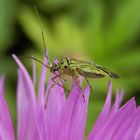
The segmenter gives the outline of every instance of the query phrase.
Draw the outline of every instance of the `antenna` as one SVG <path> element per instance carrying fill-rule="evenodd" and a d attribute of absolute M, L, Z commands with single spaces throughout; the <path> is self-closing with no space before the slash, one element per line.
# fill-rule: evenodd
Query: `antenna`
<path fill-rule="evenodd" d="M 41 61 L 32 56 L 21 56 L 17 58 L 25 58 L 32 59 L 40 63 L 44 66 L 48 68 L 49 70 L 50 68 L 51 67 L 45 64 Z"/>
<path fill-rule="evenodd" d="M 39 13 L 36 6 L 34 6 L 34 8 L 37 18 L 38 19 L 41 31 L 41 34 L 43 42 L 43 46 L 45 54 L 46 59 L 47 57 L 48 63 L 50 66 L 52 65 L 47 53 L 46 45 L 45 40 L 45 36 L 43 31 L 43 27 L 40 17 Z M 35 60 L 35 59 L 34 58 L 34 60 Z"/>

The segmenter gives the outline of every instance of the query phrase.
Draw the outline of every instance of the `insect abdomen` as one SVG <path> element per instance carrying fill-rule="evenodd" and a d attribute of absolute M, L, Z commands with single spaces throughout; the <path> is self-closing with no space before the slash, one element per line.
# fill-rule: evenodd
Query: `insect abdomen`
<path fill-rule="evenodd" d="M 79 72 L 80 75 L 88 78 L 103 78 L 104 76 L 105 75 L 95 73 L 87 72 Z"/>

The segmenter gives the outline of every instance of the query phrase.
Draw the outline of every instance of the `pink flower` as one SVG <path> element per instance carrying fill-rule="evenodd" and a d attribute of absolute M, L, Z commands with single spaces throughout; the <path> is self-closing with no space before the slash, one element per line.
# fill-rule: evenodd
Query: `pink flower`
<path fill-rule="evenodd" d="M 33 80 L 32 81 L 27 71 L 21 62 L 14 56 L 13 56 L 15 60 L 19 67 L 18 74 L 17 99 L 17 112 L 18 116 L 17 125 L 17 140 L 84 140 L 84 134 L 86 122 L 87 111 L 90 88 L 88 87 L 82 91 L 78 88 L 76 84 L 73 84 L 72 89 L 67 99 L 64 94 L 63 88 L 57 85 L 51 89 L 51 93 L 48 100 L 47 104 L 47 108 L 44 107 L 49 87 L 53 84 L 50 78 L 46 89 L 45 86 L 46 69 L 47 68 L 43 67 L 38 85 L 38 92 L 36 95 L 35 88 L 35 67 L 34 72 Z M 112 85 L 109 81 L 109 88 L 106 101 L 104 106 L 87 139 L 88 140 L 140 140 L 140 108 L 136 106 L 135 99 L 133 98 L 129 100 L 126 104 L 121 107 L 120 105 L 123 97 L 123 92 L 120 93 L 116 92 L 116 97 L 115 101 L 113 105 L 111 105 L 112 91 Z M 2 76 L 0 79 L 0 140 L 15 140 L 14 131 L 8 108 L 4 96 L 4 79 Z M 85 102 L 81 93 L 81 91 L 85 97 Z"/>

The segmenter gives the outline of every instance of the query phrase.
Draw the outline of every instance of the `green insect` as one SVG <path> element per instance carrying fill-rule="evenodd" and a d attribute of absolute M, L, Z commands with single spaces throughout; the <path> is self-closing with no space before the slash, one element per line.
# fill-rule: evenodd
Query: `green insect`
<path fill-rule="evenodd" d="M 78 81 L 77 77 L 82 76 L 85 78 L 89 86 L 91 87 L 89 82 L 88 79 L 89 78 L 102 78 L 106 76 L 108 76 L 112 78 L 117 79 L 119 78 L 118 75 L 112 72 L 106 68 L 97 64 L 93 62 L 84 61 L 80 60 L 73 59 L 71 58 L 66 57 L 64 58 L 58 59 L 58 62 L 53 64 L 49 63 L 49 66 L 47 66 L 50 70 L 50 72 L 55 74 L 55 76 L 51 79 L 55 82 L 54 83 L 51 87 L 51 88 L 55 86 L 57 84 L 62 80 L 63 80 L 65 75 L 67 75 L 71 76 L 74 82 L 81 88 Z M 53 80 L 58 79 L 55 81 Z"/>
<path fill-rule="evenodd" d="M 54 74 L 54 78 L 53 76 L 52 81 L 54 82 L 50 88 L 49 91 L 50 93 L 51 88 L 58 84 L 60 86 L 59 82 L 63 80 L 65 76 L 65 75 L 69 75 L 73 80 L 79 87 L 81 90 L 81 87 L 79 83 L 78 78 L 79 76 L 83 76 L 87 82 L 87 84 L 91 87 L 90 83 L 89 82 L 88 78 L 102 78 L 106 76 L 108 76 L 115 79 L 118 79 L 119 77 L 118 75 L 112 72 L 106 68 L 97 64 L 93 62 L 91 62 L 79 60 L 74 59 L 67 57 L 62 58 L 58 59 L 58 61 L 53 63 L 53 65 L 49 60 L 47 54 L 46 57 L 48 60 L 48 65 L 45 64 L 35 58 L 31 57 L 33 59 L 40 62 L 41 63 L 50 70 L 50 72 Z"/>
<path fill-rule="evenodd" d="M 63 80 L 65 75 L 67 75 L 71 76 L 74 82 L 81 88 L 79 84 L 78 78 L 76 77 L 83 76 L 85 78 L 89 86 L 91 87 L 89 82 L 88 79 L 89 78 L 101 78 L 107 75 L 111 77 L 116 79 L 119 78 L 118 75 L 112 72 L 104 67 L 97 64 L 93 62 L 91 62 L 79 60 L 74 59 L 66 57 L 58 59 L 58 62 L 52 64 L 48 57 L 46 49 L 45 38 L 42 26 L 40 17 L 36 7 L 34 7 L 36 13 L 40 26 L 43 43 L 43 45 L 45 53 L 45 57 L 46 57 L 48 61 L 48 65 L 43 64 L 43 63 L 35 58 L 31 57 L 29 57 L 37 61 L 38 61 L 44 65 L 49 69 L 51 70 L 49 71 L 55 75 L 52 79 L 52 80 L 54 83 L 50 88 L 49 90 L 56 85 L 60 85 L 59 82 Z"/>
<path fill-rule="evenodd" d="M 51 90 L 54 86 L 58 85 L 64 89 L 64 91 L 66 90 L 70 91 L 64 87 L 64 84 L 63 87 L 60 83 L 60 82 L 63 83 L 62 81 L 64 80 L 65 75 L 69 75 L 75 83 L 81 89 L 82 89 L 79 83 L 78 78 L 79 76 L 83 76 L 87 82 L 87 83 L 90 87 L 91 88 L 90 82 L 89 82 L 88 78 L 102 78 L 106 76 L 108 76 L 115 79 L 118 79 L 119 77 L 118 75 L 112 72 L 106 68 L 97 64 L 93 62 L 84 61 L 80 60 L 73 59 L 68 57 L 58 59 L 58 61 L 53 63 L 53 64 L 49 61 L 48 57 L 46 54 L 47 61 L 48 59 L 48 64 L 45 64 L 39 60 L 33 57 L 29 57 L 39 62 L 44 65 L 44 66 L 50 70 L 50 72 L 54 74 L 54 77 L 52 77 L 53 84 L 51 86 L 48 91 L 46 103 L 45 101 L 45 108 L 46 108 L 49 96 Z M 84 94 L 83 97 L 84 99 Z"/>
<path fill-rule="evenodd" d="M 52 74 L 53 72 L 54 76 L 51 80 L 54 82 L 51 86 L 48 91 L 47 99 L 48 101 L 49 93 L 50 95 L 50 90 L 56 85 L 58 85 L 64 88 L 65 91 L 64 85 L 63 87 L 60 83 L 60 82 L 64 80 L 64 76 L 67 75 L 69 75 L 78 86 L 81 90 L 81 87 L 79 83 L 78 78 L 79 76 L 83 76 L 87 82 L 87 83 L 91 88 L 90 82 L 89 84 L 88 78 L 102 78 L 106 76 L 110 76 L 112 78 L 117 79 L 119 78 L 118 75 L 112 72 L 106 68 L 97 64 L 93 62 L 91 62 L 79 60 L 74 59 L 67 57 L 62 58 L 58 59 L 58 62 L 51 63 L 48 57 L 46 49 L 44 33 L 43 32 L 41 21 L 37 10 L 35 6 L 35 8 L 36 14 L 38 18 L 40 25 L 41 29 L 41 33 L 43 41 L 43 43 L 45 54 L 46 59 L 47 57 L 48 63 L 47 65 L 42 62 L 39 60 L 33 57 L 27 57 L 25 58 L 30 58 L 35 60 L 39 62 L 49 69 Z M 46 102 L 47 105 L 47 101 Z"/>

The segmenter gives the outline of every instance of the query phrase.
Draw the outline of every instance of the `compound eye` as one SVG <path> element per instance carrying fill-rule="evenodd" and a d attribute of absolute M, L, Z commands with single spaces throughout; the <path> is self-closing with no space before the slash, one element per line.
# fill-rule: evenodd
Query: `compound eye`
<path fill-rule="evenodd" d="M 67 68 L 67 66 L 64 66 L 64 68 Z"/>

